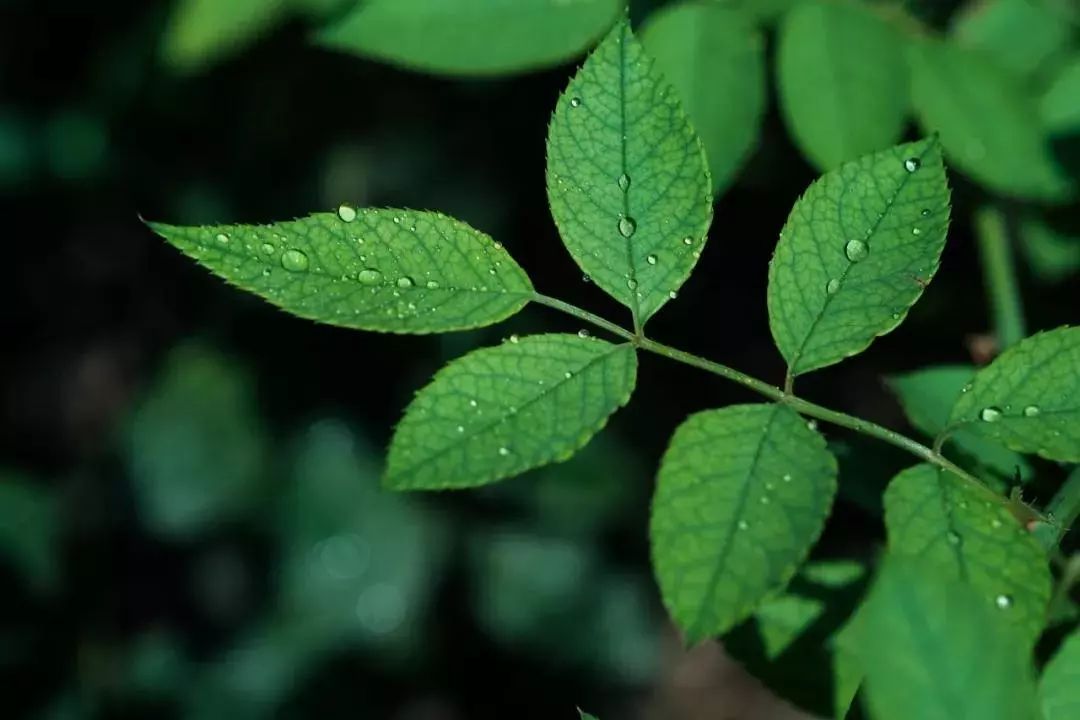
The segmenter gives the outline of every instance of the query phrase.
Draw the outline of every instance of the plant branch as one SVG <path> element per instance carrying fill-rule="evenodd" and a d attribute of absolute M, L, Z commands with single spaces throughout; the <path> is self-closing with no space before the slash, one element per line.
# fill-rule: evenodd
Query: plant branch
<path fill-rule="evenodd" d="M 537 293 L 533 296 L 532 301 L 563 312 L 607 331 L 617 336 L 636 344 L 638 339 L 635 334 L 610 321 L 571 304 L 543 294 Z"/>
<path fill-rule="evenodd" d="M 1004 349 L 1020 341 L 1026 334 L 1022 300 L 1018 288 L 1015 261 L 1007 230 L 1005 215 L 1001 209 L 991 206 L 985 206 L 978 209 L 974 216 L 974 226 L 979 249 L 986 291 L 992 307 L 994 332 L 1000 349 Z"/>

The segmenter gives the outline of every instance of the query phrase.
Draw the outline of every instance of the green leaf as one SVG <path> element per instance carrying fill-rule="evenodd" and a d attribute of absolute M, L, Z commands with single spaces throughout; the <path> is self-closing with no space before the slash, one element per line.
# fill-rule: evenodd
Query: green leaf
<path fill-rule="evenodd" d="M 941 42 L 928 40 L 914 43 L 909 53 L 913 105 L 924 130 L 938 132 L 952 163 L 990 190 L 1023 199 L 1062 200 L 1072 192 L 1071 184 L 1055 162 L 1043 132 L 1035 99 L 1019 80 L 985 60 L 981 54 Z"/>
<path fill-rule="evenodd" d="M 650 16 L 641 33 L 641 40 L 647 52 L 654 57 L 663 74 L 678 90 L 683 105 L 706 150 L 714 195 L 719 193 L 731 183 L 735 174 L 756 146 L 766 103 L 766 83 L 763 39 L 746 12 L 713 5 L 685 2 L 663 8 Z"/>
<path fill-rule="evenodd" d="M 907 69 L 901 39 L 896 31 L 864 3 L 812 0 L 798 5 L 784 17 L 780 30 L 777 64 L 779 99 L 786 123 L 801 150 L 819 168 L 827 170 L 871 152 L 891 146 L 900 138 L 905 123 L 909 101 Z"/>
<path fill-rule="evenodd" d="M 16 474 L 0 472 L 0 562 L 10 562 L 26 577 L 28 584 L 36 590 L 47 592 L 55 587 L 59 572 L 57 547 L 59 522 L 55 498 L 50 490 Z"/>
<path fill-rule="evenodd" d="M 906 374 L 889 377 L 886 384 L 896 394 L 912 426 L 934 439 L 948 426 L 951 409 L 975 374 L 975 367 L 967 365 L 943 365 L 928 367 Z M 1022 480 L 1030 480 L 1033 474 L 1032 468 L 1023 456 L 969 430 L 960 429 L 948 439 L 959 451 L 1002 477 L 1012 478 L 1018 470 Z"/>
<path fill-rule="evenodd" d="M 251 379 L 239 365 L 209 349 L 195 345 L 182 345 L 171 353 L 161 377 L 149 391 L 129 420 L 124 439 L 127 462 L 141 516 L 154 530 L 167 536 L 188 537 L 250 509 L 263 490 L 268 452 L 268 440 L 260 419 Z"/>
<path fill-rule="evenodd" d="M 579 715 L 581 720 L 599 720 L 596 717 L 578 708 Z"/>
<path fill-rule="evenodd" d="M 623 6 L 623 0 L 581 0 L 554 3 L 548 0 L 444 0 L 369 0 L 358 4 L 352 12 L 318 33 L 318 42 L 329 47 L 419 70 L 446 74 L 487 75 L 527 71 L 564 62 L 584 51 L 612 25 Z"/>
<path fill-rule="evenodd" d="M 781 234 L 769 271 L 768 304 L 772 334 L 793 376 L 830 365 L 864 350 L 873 340 L 898 326 L 937 270 L 949 219 L 950 199 L 940 148 L 935 138 L 899 146 L 847 163 L 816 180 L 796 203 Z"/>
<path fill-rule="evenodd" d="M 1044 128 L 1054 135 L 1080 131 L 1080 53 L 1059 67 L 1052 81 L 1043 93 L 1040 102 L 1040 114 Z"/>
<path fill-rule="evenodd" d="M 865 697 L 870 715 L 876 720 L 1020 720 L 1034 717 L 1034 687 L 1028 650 L 1011 626 L 998 622 L 994 611 L 969 587 L 937 575 L 909 561 L 891 559 L 882 570 L 868 601 L 859 638 L 859 655 L 866 669 Z"/>
<path fill-rule="evenodd" d="M 319 213 L 303 219 L 267 225 L 233 225 L 189 227 L 150 224 L 153 229 L 186 254 L 227 281 L 299 317 L 343 327 L 399 333 L 429 333 L 473 328 L 495 323 L 519 311 L 534 294 L 530 280 L 499 243 L 462 222 L 437 213 L 384 209 L 356 210 L 343 204 L 337 214 Z"/>
<path fill-rule="evenodd" d="M 200 69 L 228 55 L 236 54 L 286 17 L 291 0 L 230 0 L 226 3 L 219 0 L 178 0 L 174 5 L 165 33 L 161 40 L 160 53 L 164 61 L 176 70 L 187 72 Z"/>
<path fill-rule="evenodd" d="M 652 510 L 650 529 L 653 563 L 666 607 L 690 643 L 725 632 L 750 615 L 765 597 L 786 585 L 822 530 L 836 490 L 836 461 L 826 449 L 825 440 L 794 412 L 783 405 L 740 405 L 695 414 L 678 427 L 662 460 Z"/>
<path fill-rule="evenodd" d="M 1032 273 L 1043 282 L 1054 283 L 1061 282 L 1080 271 L 1080 235 L 1063 232 L 1037 216 L 1031 215 L 1021 220 L 1017 231 L 1020 248 Z M 1080 128 L 1080 116 L 1078 116 L 1077 128 Z M 1076 91 L 1080 94 L 1080 82 Z"/>
<path fill-rule="evenodd" d="M 642 324 L 672 297 L 691 272 L 701 252 L 712 214 L 712 196 L 704 149 L 680 106 L 677 90 L 667 83 L 657 66 L 633 36 L 627 23 L 622 21 L 598 46 L 561 96 L 549 128 L 548 142 L 547 187 L 551 210 L 563 240 L 576 262 L 603 290 L 632 310 L 636 322 Z"/>
<path fill-rule="evenodd" d="M 849 560 L 823 560 L 808 563 L 801 568 L 783 595 L 764 601 L 751 620 L 737 627 L 723 638 L 724 649 L 753 675 L 781 697 L 818 716 L 844 717 L 858 683 L 845 682 L 835 671 L 844 669 L 834 639 L 862 596 L 866 571 L 862 564 Z"/>
<path fill-rule="evenodd" d="M 1033 335 L 1007 350 L 992 363 L 977 373 L 969 390 L 961 395 L 950 415 L 950 431 L 969 428 L 978 434 L 991 438 L 1018 452 L 1035 453 L 1048 459 L 1070 462 L 1080 462 L 1080 372 L 1080 328 L 1063 327 Z"/>
<path fill-rule="evenodd" d="M 1080 717 L 1080 630 L 1074 630 L 1064 641 L 1058 651 L 1045 668 L 1039 686 L 1039 695 L 1042 714 L 1042 720 L 1070 720 Z"/>
<path fill-rule="evenodd" d="M 527 337 L 473 352 L 445 366 L 411 403 L 391 440 L 385 486 L 400 490 L 461 488 L 486 484 L 552 462 L 568 459 L 605 425 L 609 416 L 628 401 L 635 383 L 637 360 L 631 344 L 616 345 L 590 338 L 553 334 Z"/>
<path fill-rule="evenodd" d="M 988 60 L 1020 76 L 1034 75 L 1067 48 L 1070 42 L 1070 28 L 1058 15 L 1052 12 L 1044 0 L 983 0 L 969 4 L 955 19 L 952 34 L 958 44 L 982 51 Z"/>
<path fill-rule="evenodd" d="M 898 557 L 909 557 L 945 576 L 967 584 L 977 592 L 985 606 L 996 614 L 996 624 L 1016 625 L 1032 643 L 1044 627 L 1051 588 L 1051 578 L 1044 552 L 1038 543 L 992 493 L 928 464 L 921 464 L 904 471 L 893 480 L 885 494 L 885 516 L 890 552 Z"/>

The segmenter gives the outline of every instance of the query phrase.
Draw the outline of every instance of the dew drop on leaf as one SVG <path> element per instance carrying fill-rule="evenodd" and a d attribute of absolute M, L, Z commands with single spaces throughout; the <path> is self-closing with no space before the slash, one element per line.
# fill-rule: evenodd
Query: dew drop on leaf
<path fill-rule="evenodd" d="M 581 106 L 582 102 L 580 97 L 575 96 L 571 98 L 570 103 L 572 107 L 576 108 Z"/>
<path fill-rule="evenodd" d="M 1029 405 L 1023 409 L 1023 415 L 1026 417 L 1035 417 L 1039 415 L 1041 411 L 1038 406 L 1034 405 Z"/>
<path fill-rule="evenodd" d="M 922 233 L 921 229 L 917 227 L 913 227 L 912 230 L 912 235 L 918 236 Z"/>
<path fill-rule="evenodd" d="M 646 257 L 647 264 L 652 265 L 656 265 L 658 261 L 658 257 L 654 254 L 651 254 Z"/>
<path fill-rule="evenodd" d="M 683 243 L 688 246 L 692 245 L 694 241 L 692 237 L 688 236 L 683 238 Z"/>
<path fill-rule="evenodd" d="M 218 233 L 216 237 L 217 242 L 223 245 L 229 243 L 229 236 L 223 233 Z"/>
<path fill-rule="evenodd" d="M 636 230 L 636 222 L 631 218 L 627 216 L 622 216 L 618 222 L 618 230 L 621 235 L 626 238 L 631 238 Z"/>
<path fill-rule="evenodd" d="M 582 338 L 586 338 L 590 337 L 590 332 L 586 329 L 582 328 L 577 333 L 578 337 Z"/>
<path fill-rule="evenodd" d="M 379 283 L 382 277 L 382 273 L 378 270 L 369 268 L 359 272 L 356 279 L 362 284 L 371 286 Z"/>
<path fill-rule="evenodd" d="M 866 258 L 869 252 L 869 247 L 863 240 L 857 239 L 852 239 L 847 242 L 844 249 L 845 255 L 851 263 L 856 263 Z"/>
<path fill-rule="evenodd" d="M 264 254 L 270 255 L 274 253 L 275 249 L 273 245 L 269 243 L 264 243 L 261 245 L 261 249 Z"/>
<path fill-rule="evenodd" d="M 959 534 L 954 531 L 949 531 L 947 535 L 948 542 L 953 545 L 959 545 L 961 542 L 961 538 Z"/>
<path fill-rule="evenodd" d="M 281 257 L 281 263 L 285 270 L 296 272 L 301 272 L 307 269 L 309 265 L 309 260 L 306 254 L 298 250 L 291 249 L 285 251 Z"/>
<path fill-rule="evenodd" d="M 634 278 L 629 278 L 627 281 L 627 286 L 630 290 L 634 290 L 638 287 L 638 283 Z"/>
<path fill-rule="evenodd" d="M 995 597 L 995 604 L 998 608 L 1003 610 L 1008 609 L 1013 605 L 1013 598 L 1009 595 L 1005 594 L 1001 594 Z"/>
<path fill-rule="evenodd" d="M 904 161 L 904 167 L 907 172 L 912 173 L 918 170 L 921 166 L 921 162 L 918 158 L 909 158 Z"/>
<path fill-rule="evenodd" d="M 737 525 L 738 529 L 742 530 L 746 530 L 749 528 L 749 524 L 744 520 L 740 520 Z"/>
<path fill-rule="evenodd" d="M 625 192 L 629 188 L 631 183 L 631 179 L 629 175 L 623 172 L 618 179 L 618 184 L 619 188 Z"/>
<path fill-rule="evenodd" d="M 1000 420 L 1003 414 L 1000 408 L 994 406 L 990 406 L 983 409 L 980 413 L 981 420 L 988 422 L 996 422 Z"/>
<path fill-rule="evenodd" d="M 511 454 L 511 450 L 507 447 L 504 446 L 499 448 L 498 453 L 500 456 L 505 457 L 509 456 Z"/>
<path fill-rule="evenodd" d="M 426 284 L 426 288 L 432 290 L 437 289 L 440 287 L 438 282 L 434 280 L 429 280 Z"/>
<path fill-rule="evenodd" d="M 348 204 L 341 204 L 336 211 L 338 216 L 344 223 L 351 223 L 357 218 L 357 210 Z"/>
<path fill-rule="evenodd" d="M 414 286 L 414 282 L 409 276 L 403 276 L 398 279 L 396 283 L 397 287 L 403 289 L 410 288 Z"/>
<path fill-rule="evenodd" d="M 516 334 L 511 334 L 508 339 L 508 340 L 511 344 L 515 344 L 519 343 L 519 336 Z"/>
<path fill-rule="evenodd" d="M 670 290 L 668 294 L 669 299 L 674 300 L 678 297 L 678 293 L 674 290 Z"/>
<path fill-rule="evenodd" d="M 589 275 L 585 274 L 582 277 L 582 281 L 586 283 L 590 283 L 591 282 L 591 278 Z"/>
<path fill-rule="evenodd" d="M 826 285 L 826 290 L 827 294 L 832 295 L 838 292 L 840 288 L 841 284 L 839 279 L 830 279 Z"/>
<path fill-rule="evenodd" d="M 924 217 L 928 216 L 931 214 L 931 210 L 927 208 L 923 208 L 925 209 L 922 209 L 920 214 Z"/>

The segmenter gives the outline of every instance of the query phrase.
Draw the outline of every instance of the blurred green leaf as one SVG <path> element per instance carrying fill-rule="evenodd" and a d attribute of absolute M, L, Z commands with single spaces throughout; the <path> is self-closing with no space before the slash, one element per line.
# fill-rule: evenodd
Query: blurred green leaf
<path fill-rule="evenodd" d="M 612 25 L 623 5 L 623 0 L 582 0 L 553 3 L 549 0 L 516 0 L 512 3 L 495 0 L 366 0 L 341 19 L 323 29 L 317 36 L 318 42 L 325 46 L 423 71 L 451 74 L 484 75 L 522 72 L 564 62 L 583 52 Z"/>
<path fill-rule="evenodd" d="M 904 471 L 893 480 L 885 496 L 885 520 L 890 551 L 894 556 L 911 558 L 946 578 L 953 578 L 977 591 L 983 604 L 996 614 L 995 624 L 1016 626 L 1032 645 L 1044 627 L 1051 590 L 1051 577 L 1044 550 L 1001 502 L 993 499 L 989 491 L 929 464 L 921 464 Z"/>
<path fill-rule="evenodd" d="M 92 179 L 105 171 L 108 160 L 108 129 L 103 118 L 80 109 L 70 109 L 58 113 L 49 119 L 43 128 L 46 159 L 47 164 L 53 175 L 63 180 L 75 181 Z"/>
<path fill-rule="evenodd" d="M 291 0 L 175 0 L 169 20 L 160 44 L 159 53 L 164 62 L 174 69 L 184 73 L 200 69 L 244 49 L 286 17 Z"/>
<path fill-rule="evenodd" d="M 791 377 L 839 362 L 864 350 L 878 337 L 896 329 L 937 271 L 950 216 L 950 196 L 939 142 L 933 137 L 885 150 L 845 164 L 816 180 L 795 204 L 782 231 L 769 267 L 768 308 L 772 336 L 787 362 Z"/>
<path fill-rule="evenodd" d="M 348 328 L 401 333 L 445 332 L 493 324 L 519 311 L 534 294 L 530 280 L 499 243 L 462 222 L 437 213 L 387 209 L 356 209 L 343 204 L 336 214 L 322 213 L 297 220 L 267 225 L 234 225 L 183 227 L 152 223 L 151 228 L 187 255 L 227 281 L 299 317 Z"/>
<path fill-rule="evenodd" d="M 1022 76 L 1033 75 L 1069 47 L 1071 30 L 1062 18 L 1050 10 L 1045 0 L 977 0 L 970 3 L 954 18 L 952 33 L 958 44 L 982 51 L 988 60 Z"/>
<path fill-rule="evenodd" d="M 25 187 L 38 161 L 38 140 L 35 124 L 15 112 L 13 108 L 5 107 L 0 112 L 0 187 L 7 188 Z"/>
<path fill-rule="evenodd" d="M 440 489 L 474 487 L 512 476 L 530 469 L 569 458 L 605 425 L 610 415 L 627 403 L 635 385 L 637 362 L 634 348 L 629 344 L 615 344 L 574 335 L 548 334 L 513 339 L 499 346 L 477 350 L 445 366 L 413 400 L 396 429 L 388 454 L 385 485 L 396 490 Z"/>
<path fill-rule="evenodd" d="M 28 583 L 35 591 L 48 592 L 55 589 L 58 579 L 58 543 L 59 521 L 56 501 L 51 490 L 17 474 L 0 470 L 0 561 L 10 562 L 25 576 Z"/>
<path fill-rule="evenodd" d="M 736 173 L 757 144 L 766 103 L 767 94 L 763 38 L 744 11 L 693 2 L 683 2 L 665 7 L 651 15 L 641 31 L 641 42 L 679 93 L 683 105 L 706 150 L 714 195 L 722 192 L 734 179 Z"/>
<path fill-rule="evenodd" d="M 1054 656 L 1045 667 L 1039 686 L 1039 697 L 1043 720 L 1073 720 L 1080 715 L 1080 629 L 1073 631 L 1064 641 Z"/>
<path fill-rule="evenodd" d="M 712 215 L 712 194 L 704 149 L 682 108 L 676 90 L 665 78 L 623 20 L 598 46 L 561 95 L 548 131 L 547 194 L 563 242 L 579 266 L 603 290 L 631 310 L 636 324 L 642 324 L 670 300 L 689 276 L 701 254 Z"/>
<path fill-rule="evenodd" d="M 876 720 L 1016 720 L 1035 717 L 1034 687 L 1030 658 L 1025 645 L 1011 625 L 1000 623 L 995 611 L 971 587 L 937 575 L 912 561 L 890 559 L 878 577 L 867 604 L 863 625 L 859 632 L 859 656 L 866 669 L 866 697 L 869 714 Z"/>
<path fill-rule="evenodd" d="M 660 464 L 650 524 L 653 565 L 665 605 L 690 644 L 724 632 L 753 613 L 764 598 L 784 588 L 822 530 L 836 490 L 836 462 L 826 448 L 824 439 L 786 405 L 735 405 L 694 414 L 677 428 Z"/>
<path fill-rule="evenodd" d="M 976 373 L 976 367 L 967 365 L 929 366 L 909 373 L 887 377 L 887 385 L 897 396 L 908 418 L 916 429 L 933 438 L 946 429 L 952 408 Z M 1034 471 L 1024 457 L 987 438 L 960 428 L 949 440 L 960 451 L 1004 478 L 1012 478 L 1018 470 L 1022 481 L 1031 480 Z"/>
<path fill-rule="evenodd" d="M 1080 372 L 1080 327 L 1064 327 L 1036 334 L 1011 347 L 975 375 L 971 389 L 960 396 L 950 415 L 950 431 L 966 429 L 999 442 L 1018 452 L 1035 453 L 1047 459 L 1070 462 L 1080 462 Z"/>
<path fill-rule="evenodd" d="M 268 449 L 250 378 L 241 367 L 213 350 L 193 344 L 177 347 L 168 357 L 164 369 L 128 421 L 124 439 L 126 458 L 142 518 L 154 531 L 171 536 L 190 536 L 218 523 L 251 511 L 265 491 Z"/>
<path fill-rule="evenodd" d="M 1069 196 L 1073 188 L 1051 154 L 1034 96 L 1018 79 L 989 62 L 979 53 L 934 40 L 923 40 L 911 44 L 910 55 L 913 108 L 926 132 L 937 132 L 952 164 L 992 191 L 1023 199 L 1059 201 Z"/>
<path fill-rule="evenodd" d="M 1080 269 L 1080 236 L 1060 231 L 1038 216 L 1030 215 L 1020 221 L 1018 232 L 1019 245 L 1030 269 L 1035 276 L 1045 282 L 1054 283 L 1060 282 L 1076 274 Z"/>
<path fill-rule="evenodd" d="M 808 0 L 799 4 L 784 17 L 780 30 L 777 64 L 779 98 L 787 125 L 804 154 L 821 170 L 829 170 L 845 162 L 892 145 L 899 139 L 905 123 L 909 105 L 908 74 L 902 42 L 897 32 L 866 3 Z"/>
<path fill-rule="evenodd" d="M 1053 79 L 1041 96 L 1040 109 L 1043 126 L 1053 135 L 1080 132 L 1080 53 L 1058 67 Z"/>

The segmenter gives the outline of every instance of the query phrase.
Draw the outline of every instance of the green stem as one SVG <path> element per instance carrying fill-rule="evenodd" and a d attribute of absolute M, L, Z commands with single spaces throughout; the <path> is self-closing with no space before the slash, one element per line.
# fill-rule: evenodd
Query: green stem
<path fill-rule="evenodd" d="M 532 299 L 536 303 L 547 306 L 565 313 L 603 329 L 630 342 L 636 343 L 638 338 L 635 334 L 626 330 L 620 326 L 605 319 L 571 304 L 542 294 L 536 293 Z"/>
<path fill-rule="evenodd" d="M 1004 349 L 1020 341 L 1026 335 L 1022 300 L 1019 292 L 1014 258 L 1003 211 L 996 207 L 985 206 L 978 209 L 974 216 L 974 226 L 980 254 L 986 290 L 992 307 L 994 329 L 1000 349 Z"/>
<path fill-rule="evenodd" d="M 1042 523 L 1037 527 L 1034 534 L 1048 549 L 1058 545 L 1080 515 L 1080 468 L 1076 468 L 1068 477 L 1046 507 L 1044 515 L 1053 522 Z"/>

